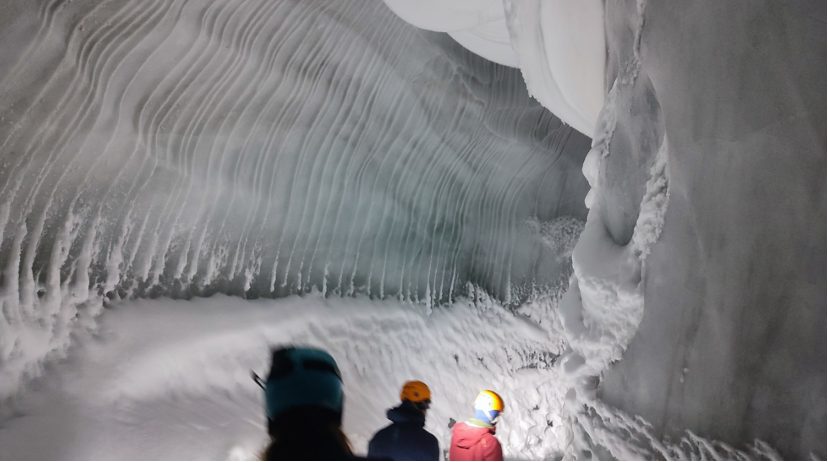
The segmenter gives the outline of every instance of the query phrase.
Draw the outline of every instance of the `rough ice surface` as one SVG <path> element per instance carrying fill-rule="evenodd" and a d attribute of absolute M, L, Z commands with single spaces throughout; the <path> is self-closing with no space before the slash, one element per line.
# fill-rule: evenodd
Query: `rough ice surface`
<path fill-rule="evenodd" d="M 685 429 L 695 435 L 712 436 L 737 448 L 758 439 L 766 442 L 787 459 L 826 458 L 826 176 L 825 3 L 771 3 L 703 1 L 678 5 L 649 1 L 643 6 L 639 77 L 630 89 L 631 112 L 616 103 L 618 122 L 607 159 L 610 164 L 621 146 L 622 122 L 628 138 L 660 124 L 634 122 L 643 107 L 658 107 L 666 139 L 669 203 L 663 216 L 647 220 L 650 224 L 662 223 L 660 240 L 650 245 L 642 280 L 644 309 L 641 323 L 622 360 L 605 373 L 601 397 L 606 402 L 650 421 L 654 432 L 676 441 L 687 436 L 688 448 L 696 445 Z M 621 77 L 630 56 L 621 45 L 636 38 L 629 32 L 631 12 L 638 8 L 630 3 L 613 3 L 607 12 L 613 66 Z M 652 184 L 638 181 L 636 197 L 650 194 Z M 623 173 L 637 158 L 634 153 L 615 169 Z M 634 237 L 646 212 L 642 204 Z M 624 227 L 618 227 L 618 236 L 625 236 Z"/>
<path fill-rule="evenodd" d="M 452 301 L 472 283 L 506 303 L 517 304 L 538 286 L 555 285 L 569 265 L 523 227 L 524 220 L 585 219 L 582 198 L 588 186 L 579 171 L 590 142 L 528 96 L 519 71 L 495 65 L 469 52 L 443 34 L 421 31 L 399 20 L 386 7 L 369 2 L 247 2 L 241 8 L 226 2 L 23 2 L 6 5 L 9 15 L 26 19 L 37 33 L 11 35 L 0 86 L 2 165 L 0 169 L 0 265 L 3 269 L 0 393 L 14 392 L 21 374 L 35 374 L 38 360 L 67 344 L 72 326 L 98 313 L 102 297 L 205 295 L 218 292 L 253 297 L 276 297 L 312 291 L 341 296 L 359 294 L 432 304 Z"/>
<path fill-rule="evenodd" d="M 825 34 L 825 4 L 697 1 L 692 3 L 475 0 L 404 2 L 272 2 L 96 1 L 4 2 L 0 25 L 0 45 L 0 299 L 0 458 L 252 458 L 262 445 L 261 395 L 246 372 L 265 368 L 268 343 L 301 342 L 328 348 L 344 368 L 347 397 L 345 429 L 359 453 L 383 420 L 403 380 L 426 380 L 436 393 L 427 428 L 448 444 L 447 419 L 464 419 L 477 389 L 494 387 L 506 397 L 508 410 L 498 431 L 508 459 L 762 459 L 826 457 L 826 279 Z M 56 444 L 37 444 L 46 431 Z"/>

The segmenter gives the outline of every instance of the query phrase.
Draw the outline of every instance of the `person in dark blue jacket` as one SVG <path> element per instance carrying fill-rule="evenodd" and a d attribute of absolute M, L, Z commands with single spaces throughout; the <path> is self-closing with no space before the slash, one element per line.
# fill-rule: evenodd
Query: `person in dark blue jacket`
<path fill-rule="evenodd" d="M 387 411 L 387 417 L 393 423 L 382 429 L 375 434 L 369 443 L 368 452 L 368 458 L 376 460 L 388 459 L 395 460 L 439 460 L 439 444 L 436 437 L 424 429 L 426 413 L 431 401 L 430 391 L 425 383 L 418 381 L 409 381 L 402 387 L 400 405 Z"/>

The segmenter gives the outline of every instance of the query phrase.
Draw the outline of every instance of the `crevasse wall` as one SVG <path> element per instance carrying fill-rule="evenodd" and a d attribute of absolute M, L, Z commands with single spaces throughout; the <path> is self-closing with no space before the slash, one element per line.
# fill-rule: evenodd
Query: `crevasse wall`
<path fill-rule="evenodd" d="M 669 144 L 669 202 L 660 239 L 652 245 L 642 282 L 645 309 L 637 332 L 624 355 L 604 376 L 601 399 L 651 422 L 651 432 L 690 448 L 698 445 L 698 436 L 711 436 L 738 449 L 764 440 L 786 459 L 826 458 L 826 189 L 825 22 L 825 2 L 772 3 L 700 1 L 678 5 L 652 1 L 646 4 L 640 41 L 641 75 L 647 75 L 653 97 L 637 91 L 634 98 L 643 103 L 657 100 Z M 614 37 L 624 36 L 629 24 L 631 4 L 615 3 L 606 12 Z"/>

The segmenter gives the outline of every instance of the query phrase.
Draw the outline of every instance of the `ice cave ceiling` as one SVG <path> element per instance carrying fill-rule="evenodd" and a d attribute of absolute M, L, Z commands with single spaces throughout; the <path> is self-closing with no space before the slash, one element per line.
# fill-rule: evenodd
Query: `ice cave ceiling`
<path fill-rule="evenodd" d="M 558 284 L 565 250 L 545 243 L 576 237 L 587 212 L 582 202 L 588 188 L 580 170 L 590 142 L 528 96 L 519 71 L 494 64 L 472 54 L 447 36 L 411 27 L 376 2 L 75 2 L 42 2 L 40 13 L 31 5 L 17 4 L 33 33 L 12 50 L 5 46 L 3 61 L 26 64 L 3 67 L 0 136 L 3 147 L 0 266 L 6 268 L 4 285 L 16 290 L 26 306 L 62 298 L 59 292 L 92 290 L 102 293 L 188 295 L 219 291 L 250 296 L 276 296 L 312 290 L 337 294 L 368 293 L 374 296 L 445 302 L 473 283 L 506 301 L 526 293 L 535 284 Z"/>

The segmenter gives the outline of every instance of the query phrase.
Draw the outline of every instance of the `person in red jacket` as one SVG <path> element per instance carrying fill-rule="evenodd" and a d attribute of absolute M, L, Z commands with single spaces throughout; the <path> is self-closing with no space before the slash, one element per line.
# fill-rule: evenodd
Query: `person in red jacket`
<path fill-rule="evenodd" d="M 474 404 L 475 410 L 475 417 L 465 422 L 455 424 L 452 429 L 452 436 L 449 457 L 450 461 L 503 461 L 502 446 L 495 437 L 496 425 L 504 408 L 503 399 L 496 393 L 489 390 L 483 390 L 477 397 Z"/>

